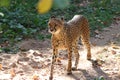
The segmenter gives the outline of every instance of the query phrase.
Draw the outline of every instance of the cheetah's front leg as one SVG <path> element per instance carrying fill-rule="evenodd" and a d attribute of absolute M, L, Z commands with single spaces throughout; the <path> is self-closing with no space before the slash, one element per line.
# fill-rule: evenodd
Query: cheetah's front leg
<path fill-rule="evenodd" d="M 52 61 L 51 66 L 50 75 L 49 80 L 52 80 L 53 79 L 53 75 L 54 65 L 56 61 L 58 50 L 57 49 L 53 49 Z"/>
<path fill-rule="evenodd" d="M 67 73 L 68 75 L 72 74 L 71 70 L 72 64 L 72 47 L 71 47 L 69 48 L 68 49 L 68 62 Z"/>

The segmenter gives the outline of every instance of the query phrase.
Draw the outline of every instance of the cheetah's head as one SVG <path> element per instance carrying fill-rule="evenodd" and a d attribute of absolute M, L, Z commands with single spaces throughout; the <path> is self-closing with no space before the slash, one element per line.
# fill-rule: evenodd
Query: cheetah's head
<path fill-rule="evenodd" d="M 64 25 L 64 21 L 63 18 L 59 19 L 54 17 L 53 15 L 49 20 L 48 24 L 49 32 L 53 34 L 57 34 L 58 33 L 62 30 Z"/>

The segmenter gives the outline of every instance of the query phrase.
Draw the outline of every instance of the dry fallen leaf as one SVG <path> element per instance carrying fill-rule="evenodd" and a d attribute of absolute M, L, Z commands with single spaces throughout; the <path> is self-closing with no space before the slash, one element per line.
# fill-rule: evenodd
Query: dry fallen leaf
<path fill-rule="evenodd" d="M 14 77 L 16 75 L 15 70 L 13 67 L 10 71 L 11 77 Z"/>
<path fill-rule="evenodd" d="M 0 70 L 2 70 L 2 64 L 0 64 Z"/>
<path fill-rule="evenodd" d="M 113 49 L 120 49 L 120 47 L 118 46 L 112 46 Z"/>
<path fill-rule="evenodd" d="M 38 75 L 34 75 L 33 78 L 33 80 L 39 80 L 39 76 Z"/>
<path fill-rule="evenodd" d="M 62 63 L 61 62 L 62 58 L 58 57 L 56 60 L 56 62 Z"/>

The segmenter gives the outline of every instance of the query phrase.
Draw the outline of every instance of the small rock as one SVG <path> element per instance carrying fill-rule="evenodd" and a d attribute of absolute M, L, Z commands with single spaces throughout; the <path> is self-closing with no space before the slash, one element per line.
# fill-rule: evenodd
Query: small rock
<path fill-rule="evenodd" d="M 32 50 L 27 51 L 31 54 L 32 54 L 36 51 Z"/>
<path fill-rule="evenodd" d="M 99 34 L 99 31 L 97 30 L 93 31 L 97 34 Z"/>
<path fill-rule="evenodd" d="M 45 60 L 48 62 L 49 62 L 52 60 L 50 59 Z"/>
<path fill-rule="evenodd" d="M 38 62 L 33 61 L 29 63 L 30 66 L 35 69 L 39 69 L 42 68 L 42 65 Z"/>
<path fill-rule="evenodd" d="M 23 62 L 26 61 L 24 62 L 29 61 L 30 58 L 28 57 L 24 57 L 26 58 L 19 58 L 18 61 L 21 61 Z"/>
<path fill-rule="evenodd" d="M 111 52 L 113 55 L 116 54 L 116 51 L 112 50 L 111 51 Z"/>
<path fill-rule="evenodd" d="M 10 63 L 9 66 L 11 68 L 16 68 L 17 66 L 17 64 L 15 63 Z"/>
<path fill-rule="evenodd" d="M 100 35 L 95 35 L 96 38 L 100 38 Z"/>
<path fill-rule="evenodd" d="M 43 55 L 39 53 L 35 52 L 33 54 L 34 56 L 38 56 L 43 57 Z"/>
<path fill-rule="evenodd" d="M 26 65 L 26 61 L 27 62 L 31 59 L 28 57 L 24 57 L 26 58 L 19 58 L 17 61 L 17 63 L 22 65 Z"/>
<path fill-rule="evenodd" d="M 33 56 L 33 60 L 37 62 L 44 61 L 44 58 L 42 58 L 38 56 L 34 57 Z"/>
<path fill-rule="evenodd" d="M 23 52 L 19 53 L 19 56 L 24 57 L 28 56 L 27 55 L 27 53 Z"/>
<path fill-rule="evenodd" d="M 6 70 L 9 69 L 11 69 L 7 66 L 3 66 L 2 69 Z"/>
<path fill-rule="evenodd" d="M 3 58 L 0 58 L 0 62 L 4 61 L 3 60 Z"/>
<path fill-rule="evenodd" d="M 103 28 L 104 31 L 110 31 L 110 29 L 108 28 Z"/>
<path fill-rule="evenodd" d="M 116 36 L 116 38 L 119 38 L 120 34 L 120 33 L 117 33 Z"/>
<path fill-rule="evenodd" d="M 21 71 L 17 71 L 16 74 L 23 74 L 24 71 L 20 70 Z"/>
<path fill-rule="evenodd" d="M 95 35 L 95 38 L 104 39 L 104 37 L 99 35 Z"/>
<path fill-rule="evenodd" d="M 90 44 L 92 44 L 92 46 L 96 46 L 97 44 L 95 42 Z"/>

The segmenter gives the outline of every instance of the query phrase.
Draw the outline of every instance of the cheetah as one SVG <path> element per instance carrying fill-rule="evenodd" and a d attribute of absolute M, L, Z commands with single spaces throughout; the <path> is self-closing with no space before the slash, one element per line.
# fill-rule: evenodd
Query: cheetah
<path fill-rule="evenodd" d="M 88 20 L 82 15 L 75 15 L 70 21 L 66 22 L 65 22 L 63 18 L 60 19 L 53 16 L 49 19 L 48 24 L 48 29 L 49 27 L 48 31 L 52 34 L 51 38 L 52 50 L 53 48 L 52 61 L 51 63 L 50 78 L 48 79 L 52 80 L 53 76 L 53 74 L 54 64 L 57 58 L 58 50 L 62 50 L 66 49 L 68 53 L 68 59 L 67 74 L 72 74 L 72 69 L 77 69 L 78 63 L 79 63 L 79 59 L 78 44 L 79 39 L 80 37 L 83 44 L 83 46 L 84 44 L 87 50 L 87 59 L 90 60 L 91 58 L 91 49 L 89 40 L 90 38 L 90 32 Z M 73 68 L 71 67 L 72 65 L 72 52 L 74 52 L 76 59 L 75 58 L 75 63 Z"/>

